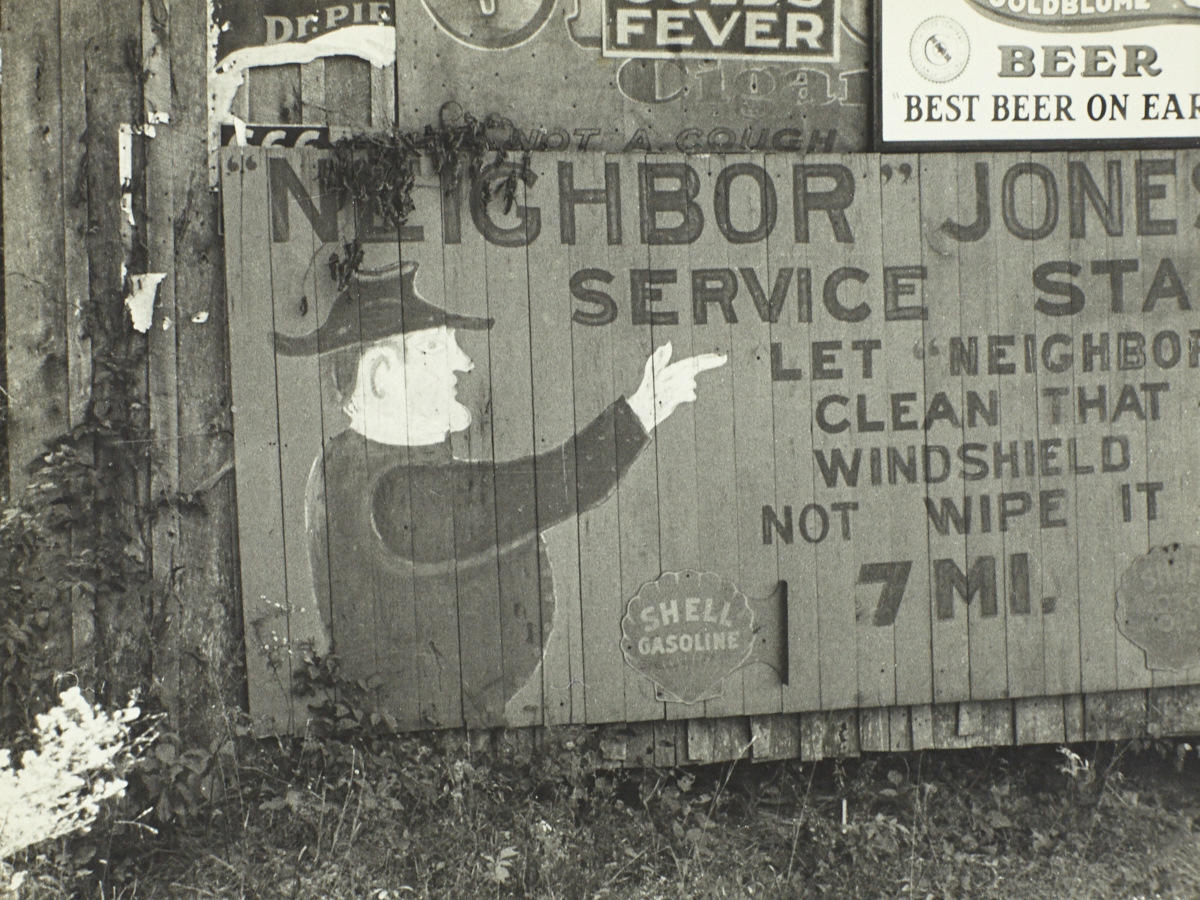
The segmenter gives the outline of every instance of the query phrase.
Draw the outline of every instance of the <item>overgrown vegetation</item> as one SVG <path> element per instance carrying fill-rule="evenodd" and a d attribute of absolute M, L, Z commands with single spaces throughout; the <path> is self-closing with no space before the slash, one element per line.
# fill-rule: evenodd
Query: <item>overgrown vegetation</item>
<path fill-rule="evenodd" d="M 1200 765 L 1186 744 L 1162 742 L 1071 749 L 1037 748 L 895 755 L 825 763 L 730 764 L 670 770 L 605 771 L 589 730 L 563 728 L 536 749 L 512 733 L 399 737 L 323 704 L 305 737 L 261 742 L 244 734 L 215 756 L 210 788 L 192 791 L 166 824 L 159 809 L 142 815 L 138 826 L 119 820 L 136 812 L 136 802 L 88 838 L 54 844 L 21 861 L 30 871 L 24 896 L 377 898 L 426 897 L 995 897 L 1194 897 L 1200 893 Z M 146 764 L 158 773 L 180 761 L 166 752 Z"/>

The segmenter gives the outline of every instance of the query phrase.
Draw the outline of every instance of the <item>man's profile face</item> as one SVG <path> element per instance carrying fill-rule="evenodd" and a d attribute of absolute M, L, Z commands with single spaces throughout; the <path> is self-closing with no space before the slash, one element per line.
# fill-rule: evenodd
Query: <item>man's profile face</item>
<path fill-rule="evenodd" d="M 454 331 L 443 326 L 421 330 L 392 338 L 386 342 L 391 352 L 387 357 L 391 362 L 376 366 L 372 376 L 374 393 L 398 416 L 404 416 L 411 432 L 439 431 L 444 434 L 465 430 L 471 424 L 471 412 L 457 400 L 457 374 L 472 371 L 474 363 L 457 344 Z"/>

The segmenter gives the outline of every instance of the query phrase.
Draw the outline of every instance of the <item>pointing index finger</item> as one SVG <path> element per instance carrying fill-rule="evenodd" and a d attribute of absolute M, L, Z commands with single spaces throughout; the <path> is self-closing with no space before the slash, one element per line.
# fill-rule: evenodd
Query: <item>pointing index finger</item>
<path fill-rule="evenodd" d="M 680 365 L 685 365 L 697 374 L 701 372 L 723 366 L 728 361 L 727 355 L 715 353 L 706 353 L 697 355 L 680 362 Z"/>

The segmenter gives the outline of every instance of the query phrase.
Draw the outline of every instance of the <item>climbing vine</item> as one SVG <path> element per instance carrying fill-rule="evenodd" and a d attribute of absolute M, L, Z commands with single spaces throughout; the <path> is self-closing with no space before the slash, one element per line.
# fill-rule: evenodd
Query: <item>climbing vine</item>
<path fill-rule="evenodd" d="M 499 199 L 506 214 L 512 209 L 521 183 L 533 183 L 528 151 L 496 185 L 491 179 L 480 179 L 487 169 L 496 168 L 509 161 L 508 139 L 515 130 L 512 121 L 496 115 L 477 117 L 448 103 L 439 114 L 439 123 L 416 130 L 395 129 L 391 131 L 355 134 L 335 141 L 331 157 L 320 166 L 321 190 L 339 192 L 361 207 L 367 207 L 398 230 L 416 208 L 412 195 L 422 158 L 429 159 L 447 195 L 456 195 L 464 183 L 477 185 L 484 203 Z M 345 255 L 334 255 L 329 262 L 332 276 L 343 288 L 363 258 L 357 241 L 345 244 Z"/>

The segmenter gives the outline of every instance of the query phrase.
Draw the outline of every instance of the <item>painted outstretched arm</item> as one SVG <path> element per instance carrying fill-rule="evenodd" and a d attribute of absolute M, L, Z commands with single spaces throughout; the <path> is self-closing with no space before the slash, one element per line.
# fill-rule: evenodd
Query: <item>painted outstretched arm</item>
<path fill-rule="evenodd" d="M 697 355 L 670 363 L 673 350 L 671 342 L 667 342 L 653 353 L 646 363 L 642 382 L 637 390 L 628 400 L 629 405 L 648 434 L 668 417 L 680 404 L 696 400 L 696 379 L 701 372 L 722 366 L 728 361 L 724 354 L 709 353 Z"/>
<path fill-rule="evenodd" d="M 568 442 L 536 457 L 531 467 L 529 459 L 495 466 L 495 486 L 497 535 L 501 544 L 534 530 L 542 531 L 565 519 L 603 503 L 649 440 L 649 434 L 683 403 L 695 400 L 699 373 L 726 364 L 727 356 L 709 353 L 671 362 L 672 345 L 668 342 L 653 353 L 645 365 L 641 386 L 627 399 L 616 402 Z"/>
<path fill-rule="evenodd" d="M 628 399 L 619 399 L 568 441 L 539 455 L 502 462 L 454 461 L 443 467 L 398 467 L 381 480 L 375 495 L 394 499 L 374 508 L 373 521 L 385 543 L 397 555 L 421 564 L 483 559 L 523 543 L 557 523 L 603 503 L 649 441 L 650 432 L 683 403 L 695 400 L 697 374 L 726 364 L 726 356 L 706 353 L 671 363 L 672 346 L 668 343 L 656 350 L 646 364 L 641 385 Z M 454 512 L 454 540 L 448 543 L 413 541 L 409 527 L 446 517 L 448 509 Z"/>

